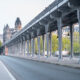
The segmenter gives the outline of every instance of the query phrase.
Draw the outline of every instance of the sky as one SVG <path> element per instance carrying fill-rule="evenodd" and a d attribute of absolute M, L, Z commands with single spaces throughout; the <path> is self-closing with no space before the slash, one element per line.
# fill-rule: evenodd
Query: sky
<path fill-rule="evenodd" d="M 3 32 L 4 25 L 8 24 L 10 26 L 8 27 L 14 28 L 15 27 L 14 23 L 15 25 L 15 21 L 17 17 L 20 17 L 20 19 L 22 23 L 22 27 L 23 27 L 29 22 L 36 16 L 44 9 L 46 8 L 44 7 L 46 7 L 54 1 L 55 0 L 0 0 L 0 34 L 4 33 Z"/>

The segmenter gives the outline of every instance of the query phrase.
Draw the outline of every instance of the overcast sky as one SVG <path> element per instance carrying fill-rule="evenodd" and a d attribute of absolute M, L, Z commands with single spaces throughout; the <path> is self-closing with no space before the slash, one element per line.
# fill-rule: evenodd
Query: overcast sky
<path fill-rule="evenodd" d="M 4 33 L 3 32 L 4 25 L 9 24 L 10 27 L 14 27 L 14 22 L 15 24 L 16 17 L 20 17 L 20 18 L 22 22 L 22 27 L 23 27 L 30 21 L 38 14 L 46 7 L 54 1 L 55 0 L 0 0 L 0 34 Z"/>

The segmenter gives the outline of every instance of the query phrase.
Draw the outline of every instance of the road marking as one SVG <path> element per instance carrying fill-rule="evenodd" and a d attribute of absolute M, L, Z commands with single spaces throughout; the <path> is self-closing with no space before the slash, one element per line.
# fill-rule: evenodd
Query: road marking
<path fill-rule="evenodd" d="M 10 77 L 11 79 L 12 80 L 16 80 L 14 77 L 6 67 L 1 60 L 0 63 L 1 63 L 3 67 L 6 71 Z"/>

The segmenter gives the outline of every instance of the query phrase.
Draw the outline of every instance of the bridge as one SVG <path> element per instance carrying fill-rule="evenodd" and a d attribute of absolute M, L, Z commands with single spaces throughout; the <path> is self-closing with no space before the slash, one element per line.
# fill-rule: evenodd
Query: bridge
<path fill-rule="evenodd" d="M 55 0 L 53 3 L 46 8 L 38 15 L 30 22 L 20 31 L 13 35 L 13 37 L 8 41 L 3 44 L 3 53 L 5 53 L 5 54 L 9 55 L 11 54 L 16 55 L 14 54 L 19 55 L 26 56 L 26 51 L 27 53 L 27 57 L 28 55 L 29 57 L 30 53 L 33 58 L 35 54 L 35 38 L 37 38 L 38 44 L 38 55 L 37 55 L 38 57 L 43 56 L 45 56 L 45 40 L 46 38 L 47 46 L 47 57 L 52 55 L 51 50 L 52 52 L 52 45 L 51 41 L 52 42 L 51 36 L 52 31 L 56 31 L 57 29 L 58 33 L 58 39 L 59 43 L 58 45 L 59 47 L 58 52 L 59 50 L 59 54 L 58 58 L 61 59 L 62 59 L 63 55 L 62 57 L 62 28 L 68 26 L 70 27 L 70 40 L 71 44 L 70 42 L 71 49 L 70 56 L 72 59 L 73 55 L 73 24 L 78 23 L 79 25 L 79 43 L 80 41 L 80 1 L 78 0 Z M 43 44 L 43 51 L 41 56 L 40 52 L 40 36 L 42 36 Z M 8 52 L 6 53 L 5 50 L 7 48 L 8 48 Z M 31 44 L 31 47 L 28 46 Z M 30 51 L 31 48 L 31 53 Z M 50 44 L 50 48 L 49 46 Z"/>

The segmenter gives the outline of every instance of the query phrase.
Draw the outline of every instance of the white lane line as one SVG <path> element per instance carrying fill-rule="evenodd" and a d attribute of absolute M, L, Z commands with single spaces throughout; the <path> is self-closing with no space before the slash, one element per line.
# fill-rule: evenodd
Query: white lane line
<path fill-rule="evenodd" d="M 16 80 L 14 77 L 5 66 L 2 61 L 0 61 L 2 65 L 8 74 L 10 76 L 11 80 Z"/>

